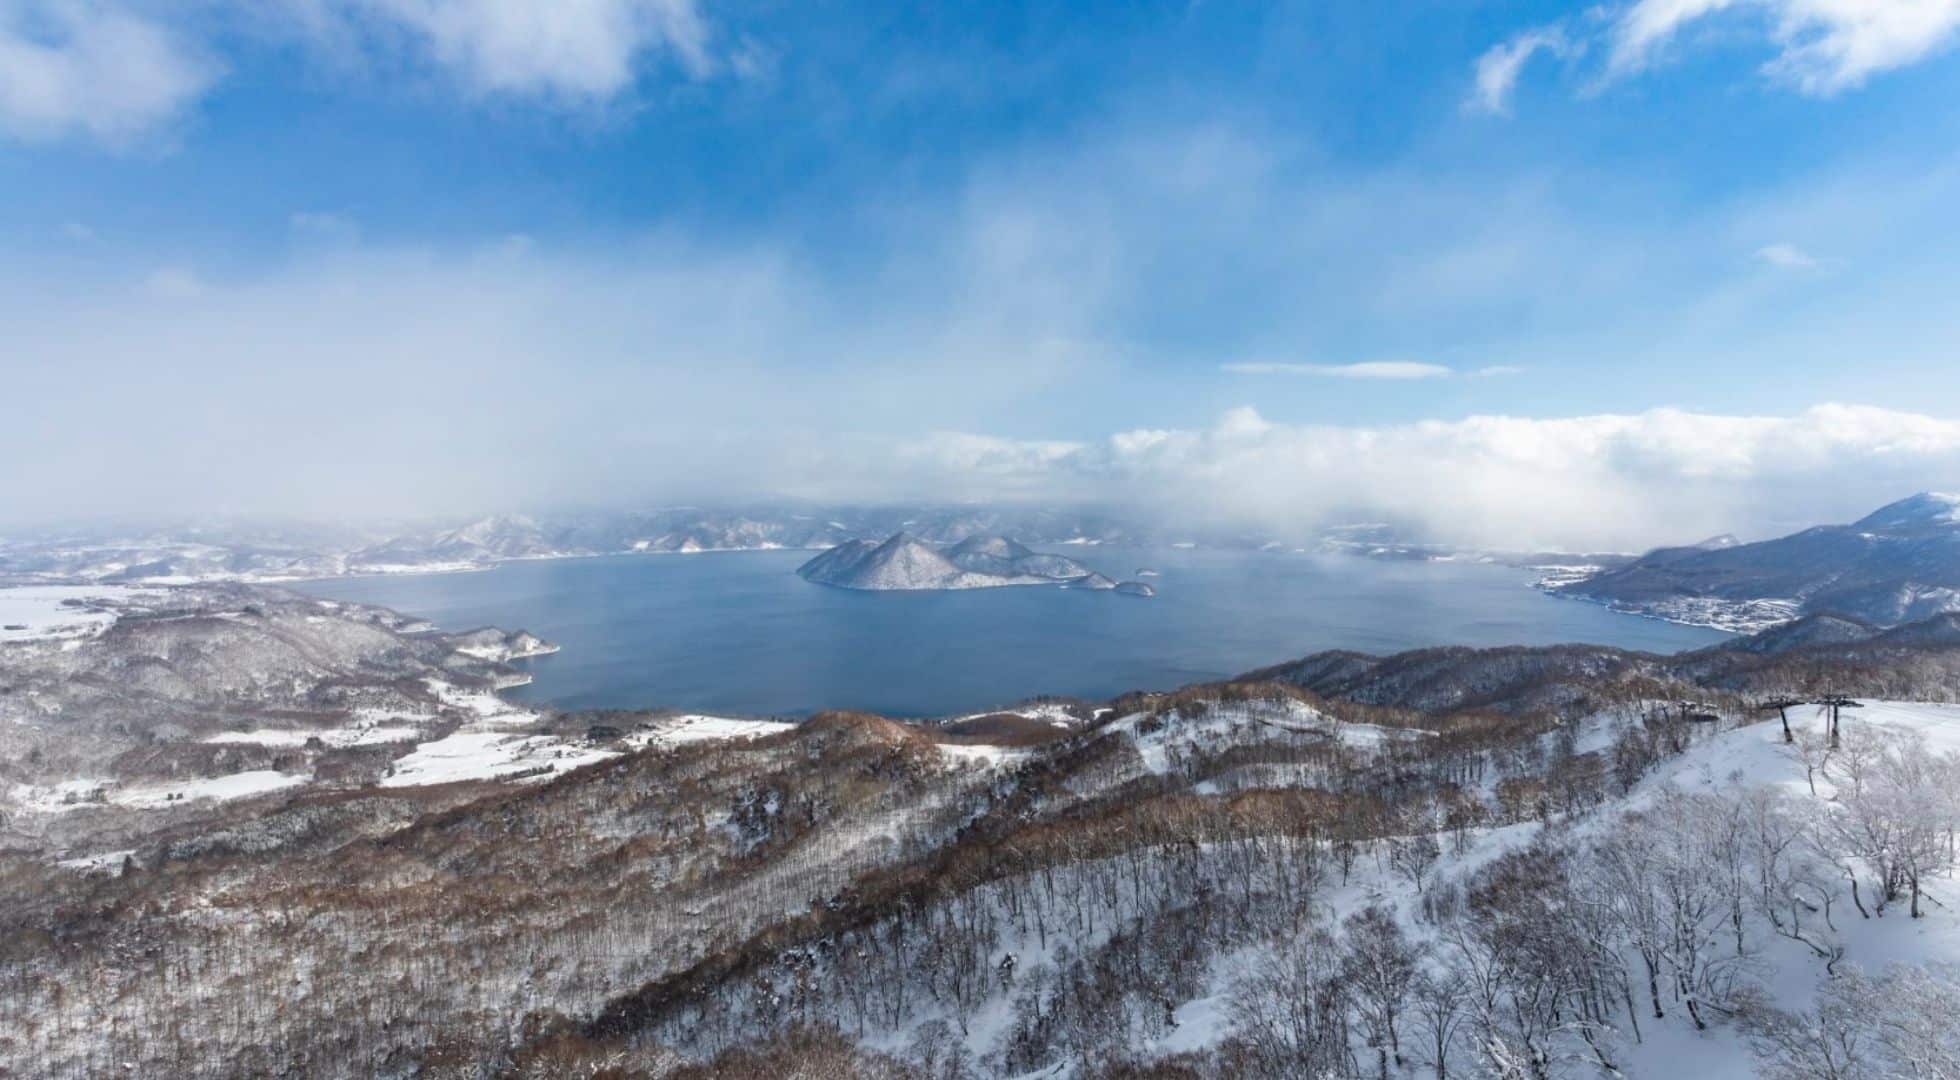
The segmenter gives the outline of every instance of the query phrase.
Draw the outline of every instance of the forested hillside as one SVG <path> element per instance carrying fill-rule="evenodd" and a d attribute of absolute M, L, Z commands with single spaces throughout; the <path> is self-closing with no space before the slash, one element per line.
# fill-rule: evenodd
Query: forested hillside
<path fill-rule="evenodd" d="M 0 868 L 0 1071 L 21 1075 L 767 1076 L 1669 1076 L 1953 1076 L 1960 1044 L 1944 1011 L 1960 1000 L 1960 915 L 1949 909 L 1960 798 L 1960 695 L 1960 639 L 1942 622 L 1897 630 L 1819 625 L 1671 658 L 1578 647 L 1320 655 L 1233 682 L 921 725 L 835 712 L 792 726 L 704 718 L 527 716 L 515 738 L 576 753 L 553 770 L 416 777 L 417 741 L 388 749 L 395 771 L 160 807 L 15 808 Z M 198 640 L 207 658 L 263 640 L 232 618 Z M 1833 736 L 1822 692 L 1853 696 Z M 436 641 L 393 663 L 443 663 Z"/>

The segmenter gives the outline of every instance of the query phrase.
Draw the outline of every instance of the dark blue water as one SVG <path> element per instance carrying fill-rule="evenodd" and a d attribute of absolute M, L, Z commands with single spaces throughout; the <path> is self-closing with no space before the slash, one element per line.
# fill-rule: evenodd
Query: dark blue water
<path fill-rule="evenodd" d="M 562 652 L 528 662 L 536 681 L 512 696 L 567 708 L 660 706 L 759 715 L 854 707 L 896 716 L 942 715 L 1007 704 L 1042 693 L 1098 698 L 1219 678 L 1332 647 L 1381 652 L 1438 644 L 1542 644 L 1577 641 L 1669 652 L 1718 641 L 1724 634 L 1612 613 L 1592 604 L 1549 598 L 1530 588 L 1528 571 L 1474 563 L 1403 563 L 1284 554 L 1090 548 L 1071 553 L 1114 577 L 1147 566 L 1162 570 L 1154 600 L 1035 587 L 935 593 L 860 593 L 811 585 L 793 574 L 807 552 L 714 553 L 515 562 L 485 572 L 325 580 L 301 586 L 315 595 L 387 606 L 459 630 L 487 624 L 530 630 L 563 646 Z"/>

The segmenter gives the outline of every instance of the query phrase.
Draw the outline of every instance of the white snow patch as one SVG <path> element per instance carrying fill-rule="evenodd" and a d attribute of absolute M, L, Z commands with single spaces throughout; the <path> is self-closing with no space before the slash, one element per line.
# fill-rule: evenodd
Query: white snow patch
<path fill-rule="evenodd" d="M 56 865 L 63 868 L 85 873 L 118 871 L 125 859 L 132 857 L 135 853 L 133 848 L 59 860 Z"/>
<path fill-rule="evenodd" d="M 109 791 L 109 801 L 117 805 L 135 808 L 156 808 L 175 802 L 206 800 L 228 800 L 264 794 L 305 783 L 308 777 L 269 770 L 252 770 L 219 777 L 197 779 L 182 783 L 158 784 L 116 789 Z"/>
<path fill-rule="evenodd" d="M 421 744 L 413 752 L 395 762 L 393 773 L 381 781 L 383 787 L 398 787 L 493 779 L 540 769 L 539 775 L 564 771 L 616 756 L 616 752 L 582 746 L 555 737 L 515 735 L 498 731 L 463 728 L 440 740 Z"/>
<path fill-rule="evenodd" d="M 92 609 L 91 601 L 127 601 L 134 590 L 109 586 L 24 586 L 0 589 L 0 642 L 88 638 L 100 633 L 117 619 L 115 612 Z"/>
<path fill-rule="evenodd" d="M 311 739 L 318 738 L 327 747 L 340 748 L 381 744 L 413 740 L 421 730 L 413 726 L 358 723 L 350 727 L 320 730 L 266 729 L 238 732 L 222 732 L 206 738 L 205 742 L 216 744 L 238 744 L 274 747 L 302 747 Z"/>
<path fill-rule="evenodd" d="M 995 745 L 942 743 L 937 746 L 943 756 L 958 762 L 976 762 L 990 766 L 997 766 L 1026 758 L 1029 751 Z"/>
<path fill-rule="evenodd" d="M 651 729 L 627 736 L 624 742 L 636 748 L 652 745 L 673 746 L 701 742 L 725 740 L 746 740 L 764 737 L 792 729 L 796 724 L 774 721 L 752 720 L 689 714 L 657 721 Z"/>

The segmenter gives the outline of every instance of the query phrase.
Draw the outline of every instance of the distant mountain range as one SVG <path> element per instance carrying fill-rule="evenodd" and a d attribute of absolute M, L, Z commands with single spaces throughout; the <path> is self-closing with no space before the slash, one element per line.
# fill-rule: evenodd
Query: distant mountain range
<path fill-rule="evenodd" d="M 1065 556 L 1038 552 L 1015 540 L 1000 536 L 972 535 L 943 549 L 902 531 L 881 541 L 850 540 L 829 549 L 798 568 L 798 574 L 811 582 L 836 587 L 872 591 L 956 590 L 1027 585 L 1061 585 L 1069 588 L 1147 596 L 1155 595 L 1152 587 L 1139 581 L 1118 582 Z"/>
<path fill-rule="evenodd" d="M 1630 563 L 1549 586 L 1556 593 L 1605 603 L 1617 609 L 1678 621 L 1741 630 L 1762 629 L 1806 614 L 1835 613 L 1887 627 L 1960 610 L 1960 496 L 1925 492 L 1888 505 L 1852 524 L 1818 526 L 1780 539 L 1744 544 L 1725 536 L 1691 546 L 1657 549 Z"/>
<path fill-rule="evenodd" d="M 1389 525 L 1332 527 L 1306 543 L 1283 542 L 1270 536 L 1192 528 L 1172 522 L 1149 525 L 1101 511 L 1043 508 L 774 506 L 728 509 L 685 507 L 636 512 L 491 516 L 460 524 L 368 530 L 204 524 L 170 529 L 96 529 L 0 537 L 0 585 L 31 583 L 191 584 L 224 581 L 271 582 L 350 575 L 483 569 L 509 560 L 645 553 L 828 549 L 850 541 L 872 541 L 901 532 L 935 547 L 949 547 L 971 538 L 1013 536 L 1020 542 L 1050 546 L 1185 546 L 1243 550 L 1300 551 L 1402 560 L 1459 557 L 1461 551 L 1403 541 Z M 1002 574 L 999 553 L 975 549 L 969 571 Z M 1583 556 L 1579 560 L 1597 565 L 1611 556 Z"/>

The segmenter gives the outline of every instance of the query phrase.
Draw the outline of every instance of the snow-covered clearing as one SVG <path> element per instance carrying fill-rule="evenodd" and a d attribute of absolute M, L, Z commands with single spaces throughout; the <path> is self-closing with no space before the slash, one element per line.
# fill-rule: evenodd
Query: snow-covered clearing
<path fill-rule="evenodd" d="M 84 873 L 103 872 L 111 872 L 119 870 L 125 860 L 135 855 L 134 850 L 119 850 L 63 859 L 56 864 L 60 867 Z"/>
<path fill-rule="evenodd" d="M 675 746 L 706 741 L 755 739 L 788 731 L 797 725 L 785 722 L 741 719 L 689 714 L 656 721 L 651 729 L 634 733 L 622 741 L 636 748 L 654 745 Z"/>
<path fill-rule="evenodd" d="M 99 633 L 115 621 L 118 616 L 112 611 L 102 610 L 94 601 L 125 601 L 135 596 L 135 590 L 113 586 L 35 586 L 0 588 L 0 642 L 87 638 Z"/>
<path fill-rule="evenodd" d="M 1030 751 L 994 745 L 976 744 L 955 744 L 941 743 L 938 748 L 944 756 L 956 762 L 969 763 L 978 763 L 990 766 L 998 766 L 1026 759 L 1030 755 Z"/>
<path fill-rule="evenodd" d="M 178 781 L 123 784 L 92 778 L 74 779 L 51 785 L 16 785 L 9 793 L 9 801 L 21 812 L 51 814 L 104 805 L 134 809 L 153 809 L 180 803 L 207 800 L 230 800 L 277 791 L 306 783 L 306 775 L 282 773 L 274 770 L 252 770 L 215 777 L 199 778 Z"/>
<path fill-rule="evenodd" d="M 465 728 L 436 741 L 420 744 L 413 752 L 395 762 L 393 773 L 381 781 L 383 787 L 400 787 L 503 778 L 518 773 L 544 775 L 576 768 L 615 756 L 614 752 L 583 746 L 556 737 L 539 735 L 515 735 L 502 731 Z"/>
<path fill-rule="evenodd" d="M 1066 705 L 1049 702 L 1018 705 L 957 716 L 946 722 L 954 724 L 998 716 L 1015 716 L 1032 721 L 1048 723 L 1059 728 L 1072 728 L 1079 722 Z"/>
<path fill-rule="evenodd" d="M 506 702 L 490 689 L 465 688 L 439 679 L 425 679 L 425 686 L 446 706 L 472 714 L 471 724 L 507 727 L 528 725 L 537 721 L 537 715 L 529 710 Z"/>
<path fill-rule="evenodd" d="M 1244 733 L 1258 733 L 1260 729 L 1334 740 L 1353 747 L 1374 748 L 1393 742 L 1429 738 L 1429 732 L 1339 721 L 1298 700 L 1286 699 L 1213 705 L 1191 716 L 1179 711 L 1158 715 L 1138 712 L 1112 722 L 1109 731 L 1126 733 L 1133 739 L 1146 768 L 1154 774 L 1167 774 L 1175 756 L 1208 746 L 1228 745 Z"/>
<path fill-rule="evenodd" d="M 215 744 L 252 745 L 275 747 L 302 747 L 315 738 L 329 748 L 344 748 L 414 740 L 420 732 L 419 728 L 405 724 L 382 724 L 363 722 L 347 727 L 319 730 L 291 729 L 263 729 L 221 732 L 203 740 Z"/>
<path fill-rule="evenodd" d="M 289 774 L 267 769 L 247 771 L 224 776 L 161 784 L 151 784 L 118 788 L 109 792 L 109 802 L 133 808 L 155 808 L 174 802 L 192 801 L 208 799 L 229 800 L 264 794 L 303 784 L 309 779 L 305 775 Z"/>
<path fill-rule="evenodd" d="M 394 771 L 382 784 L 395 787 L 502 778 L 524 773 L 523 778 L 551 775 L 618 756 L 624 751 L 555 736 L 512 734 L 510 727 L 535 721 L 536 715 L 507 705 L 493 694 L 451 690 L 444 693 L 444 701 L 476 710 L 479 717 L 443 739 L 424 743 L 395 763 Z M 681 745 L 713 741 L 754 739 L 791 729 L 793 724 L 686 714 L 656 722 L 651 729 L 630 734 L 618 742 L 623 749 Z"/>

